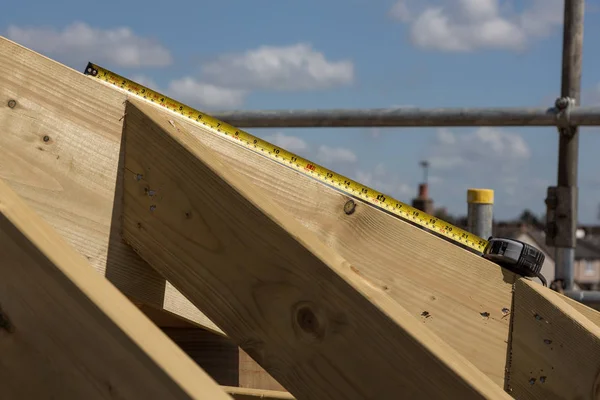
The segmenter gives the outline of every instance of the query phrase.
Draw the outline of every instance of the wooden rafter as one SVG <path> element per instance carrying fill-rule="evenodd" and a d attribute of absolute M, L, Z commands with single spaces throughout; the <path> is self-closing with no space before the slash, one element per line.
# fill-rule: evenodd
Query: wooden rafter
<path fill-rule="evenodd" d="M 519 279 L 515 285 L 507 389 L 512 396 L 519 399 L 537 399 L 541 400 L 564 399 L 600 399 L 600 327 L 591 321 L 571 305 L 567 298 L 545 287 L 524 279 Z M 595 310 L 589 309 L 588 315 L 595 316 Z"/>
<path fill-rule="evenodd" d="M 4 39 L 0 39 L 0 105 L 14 98 L 17 102 L 16 108 L 0 107 L 0 123 L 6 134 L 0 136 L 0 146 L 6 150 L 0 173 L 15 190 L 101 273 L 133 300 L 174 313 L 214 332 L 223 333 L 220 329 L 119 240 L 119 203 L 121 182 L 117 182 L 120 143 L 126 94 Z M 296 219 L 351 263 L 364 265 L 360 273 L 379 287 L 385 287 L 388 294 L 499 385 L 503 385 L 509 322 L 502 310 L 510 307 L 514 277 L 497 266 L 360 202 L 351 216 L 342 212 L 347 197 L 326 186 L 211 134 L 177 116 L 170 116 L 175 124 L 189 131 L 218 154 L 220 158 L 271 198 L 273 202 L 288 209 Z"/>
<path fill-rule="evenodd" d="M 28 207 L 4 182 L 0 180 L 0 390 L 2 399 L 104 399 L 109 398 L 132 399 L 232 399 L 209 376 L 196 365 L 111 284 L 92 270 L 84 258 L 75 251 L 46 223 Z"/>
<path fill-rule="evenodd" d="M 84 256 L 93 268 L 108 279 L 122 292 L 132 299 L 179 315 L 206 329 L 222 334 L 221 330 L 134 253 L 120 238 L 119 206 L 121 197 L 118 170 L 124 103 L 127 95 L 65 66 L 4 38 L 0 37 L 0 139 L 0 176 L 24 201 L 59 233 L 77 251 Z"/>
<path fill-rule="evenodd" d="M 385 291 L 360 275 L 361 265 L 352 265 L 326 246 L 287 213 L 220 161 L 218 157 L 191 134 L 161 118 L 161 111 L 138 102 L 128 100 L 123 131 L 124 171 L 123 238 L 151 265 L 173 284 L 297 398 L 348 399 L 414 397 L 509 398 L 503 390 L 389 297 Z"/>

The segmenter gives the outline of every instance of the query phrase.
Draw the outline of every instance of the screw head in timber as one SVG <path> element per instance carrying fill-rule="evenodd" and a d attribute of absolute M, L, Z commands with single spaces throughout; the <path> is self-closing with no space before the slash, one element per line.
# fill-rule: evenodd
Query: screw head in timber
<path fill-rule="evenodd" d="M 12 109 L 13 108 L 16 106 L 16 101 L 14 99 L 10 99 L 8 102 L 8 107 Z"/>

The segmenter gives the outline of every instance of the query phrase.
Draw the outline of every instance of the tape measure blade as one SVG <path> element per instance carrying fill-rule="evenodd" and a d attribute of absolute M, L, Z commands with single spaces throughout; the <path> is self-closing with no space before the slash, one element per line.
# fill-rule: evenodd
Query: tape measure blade
<path fill-rule="evenodd" d="M 346 194 L 357 198 L 388 213 L 434 233 L 455 243 L 476 251 L 482 254 L 487 244 L 486 240 L 415 208 L 394 198 L 337 173 L 325 167 L 297 155 L 235 127 L 151 89 L 110 71 L 89 61 L 84 73 L 113 85 L 129 94 L 165 108 L 198 124 L 216 134 L 235 142 L 240 145 L 323 183 Z"/>

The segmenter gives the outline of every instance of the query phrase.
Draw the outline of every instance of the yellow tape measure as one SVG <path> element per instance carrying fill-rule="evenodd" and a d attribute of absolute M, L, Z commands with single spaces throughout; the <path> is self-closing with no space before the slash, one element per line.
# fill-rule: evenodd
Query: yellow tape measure
<path fill-rule="evenodd" d="M 188 118 L 217 134 L 239 143 L 243 146 L 316 179 L 400 217 L 441 235 L 456 242 L 483 253 L 488 241 L 384 194 L 283 149 L 199 111 L 92 63 L 88 63 L 84 74 L 100 79 L 150 102 L 161 106 L 175 113 Z"/>

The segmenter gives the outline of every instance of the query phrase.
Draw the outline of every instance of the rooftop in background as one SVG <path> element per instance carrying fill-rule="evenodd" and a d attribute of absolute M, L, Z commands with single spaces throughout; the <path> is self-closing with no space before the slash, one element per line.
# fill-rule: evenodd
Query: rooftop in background
<path fill-rule="evenodd" d="M 554 258 L 555 251 L 554 247 L 545 245 L 545 232 L 538 227 L 522 222 L 518 221 L 516 222 L 498 222 L 493 225 L 493 236 L 512 238 L 516 238 L 520 233 L 527 233 L 536 243 L 540 249 Z M 575 253 L 575 259 L 579 260 L 583 259 L 588 260 L 596 260 L 600 259 L 600 226 L 583 226 L 579 227 L 579 233 Z"/>

